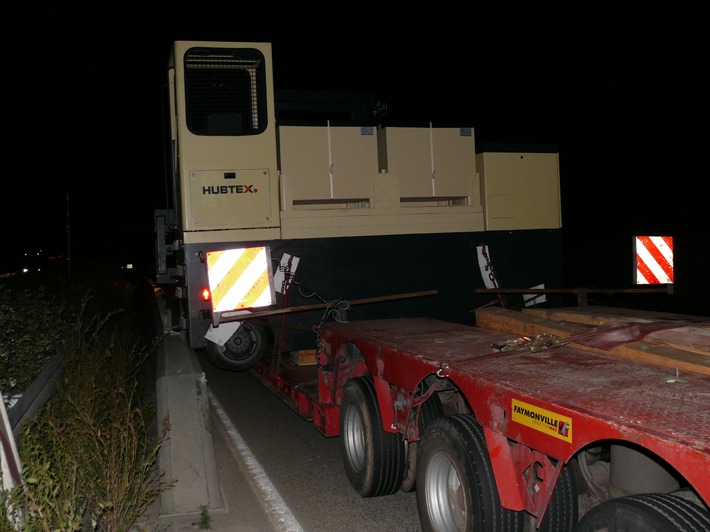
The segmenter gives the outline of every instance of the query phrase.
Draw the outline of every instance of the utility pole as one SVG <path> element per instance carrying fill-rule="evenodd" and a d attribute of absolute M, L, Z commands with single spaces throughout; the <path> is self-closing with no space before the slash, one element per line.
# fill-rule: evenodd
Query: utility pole
<path fill-rule="evenodd" d="M 71 252 L 70 221 L 69 198 L 69 194 L 67 191 L 66 200 L 66 258 L 67 272 L 68 280 L 71 280 Z"/>

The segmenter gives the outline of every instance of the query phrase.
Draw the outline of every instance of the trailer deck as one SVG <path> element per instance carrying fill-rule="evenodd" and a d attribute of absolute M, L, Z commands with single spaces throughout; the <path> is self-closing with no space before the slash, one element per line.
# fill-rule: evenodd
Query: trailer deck
<path fill-rule="evenodd" d="M 506 351 L 491 346 L 505 344 L 515 338 L 510 333 L 422 318 L 329 323 L 323 326 L 320 337 L 324 348 L 319 355 L 319 366 L 298 366 L 287 360 L 281 360 L 278 373 L 272 375 L 264 364 L 253 372 L 303 417 L 312 420 L 323 435 L 334 436 L 339 433 L 339 397 L 335 383 L 344 378 L 333 365 L 346 344 L 354 344 L 373 374 L 394 389 L 415 394 L 418 385 L 427 376 L 434 375 L 453 384 L 466 399 L 471 410 L 486 430 L 489 446 L 509 447 L 505 442 L 515 442 L 564 463 L 582 449 L 601 441 L 629 442 L 649 450 L 675 468 L 706 502 L 710 499 L 710 408 L 710 376 L 699 372 L 677 372 L 668 365 L 650 364 L 615 356 L 613 347 L 606 352 L 598 347 L 589 350 L 572 343 L 534 352 L 524 348 Z M 630 336 L 618 332 L 624 328 L 616 325 L 606 337 L 623 341 L 607 341 L 607 346 L 629 346 Z M 683 324 L 664 322 L 654 328 L 661 336 Z M 694 320 L 693 328 L 710 338 L 710 323 Z M 394 426 L 404 421 L 396 414 L 389 414 Z M 629 323 L 631 334 L 638 333 L 637 323 Z M 516 457 L 513 461 L 526 461 L 532 458 Z"/>

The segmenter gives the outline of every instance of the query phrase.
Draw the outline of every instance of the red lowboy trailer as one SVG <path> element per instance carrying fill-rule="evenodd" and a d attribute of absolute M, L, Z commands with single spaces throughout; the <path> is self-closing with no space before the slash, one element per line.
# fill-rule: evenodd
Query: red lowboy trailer
<path fill-rule="evenodd" d="M 252 372 L 326 436 L 341 436 L 344 466 L 353 487 L 364 497 L 416 490 L 421 523 L 425 530 L 494 530 L 496 523 L 504 530 L 617 530 L 708 530 L 710 490 L 710 375 L 704 369 L 703 350 L 709 346 L 710 324 L 673 316 L 674 320 L 650 320 L 625 318 L 567 339 L 548 334 L 514 337 L 509 333 L 425 318 L 390 319 L 327 323 L 321 327 L 315 365 L 301 367 L 284 358 L 276 366 L 260 364 Z M 640 346 L 652 356 L 655 348 L 642 346 L 644 337 L 661 336 L 671 331 L 692 336 L 699 370 L 678 372 L 674 359 L 664 366 L 616 356 L 618 347 Z"/>

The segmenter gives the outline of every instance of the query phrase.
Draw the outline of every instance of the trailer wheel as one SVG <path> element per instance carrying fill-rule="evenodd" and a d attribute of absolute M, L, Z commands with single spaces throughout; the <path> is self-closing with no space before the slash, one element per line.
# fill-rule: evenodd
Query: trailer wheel
<path fill-rule="evenodd" d="M 523 531 L 523 512 L 510 511 L 501 506 L 482 428 L 471 414 L 457 414 L 440 419 L 432 424 L 425 433 L 420 446 L 416 496 L 419 516 L 424 531 L 463 531 L 474 530 L 478 532 L 507 531 Z"/>
<path fill-rule="evenodd" d="M 428 426 L 438 419 L 444 417 L 444 410 L 438 395 L 434 393 L 429 399 L 422 404 L 419 412 L 418 421 L 420 439 Z M 413 492 L 416 488 L 417 457 L 420 442 L 413 441 L 407 443 L 407 465 L 406 472 L 400 489 L 404 492 Z"/>
<path fill-rule="evenodd" d="M 546 512 L 538 532 L 572 532 L 575 528 L 579 519 L 578 508 L 578 495 L 571 465 L 567 464 L 562 470 L 554 490 Z"/>
<path fill-rule="evenodd" d="M 266 344 L 266 331 L 262 325 L 248 321 L 242 321 L 240 326 L 222 347 L 211 341 L 207 341 L 207 358 L 217 367 L 228 370 L 237 371 L 243 371 L 252 367 L 260 360 L 264 353 Z"/>
<path fill-rule="evenodd" d="M 696 504 L 684 498 L 667 494 L 638 494 L 614 499 L 599 504 L 591 509 L 583 516 L 575 530 L 579 532 L 598 532 L 622 530 L 626 532 L 701 532 L 710 530 L 710 512 Z"/>
<path fill-rule="evenodd" d="M 343 392 L 340 414 L 341 450 L 344 467 L 351 486 L 363 497 L 372 497 L 392 494 L 398 490 L 404 476 L 405 462 L 405 452 L 404 443 L 400 434 L 384 432 L 382 421 L 372 377 L 361 377 L 349 381 Z"/>

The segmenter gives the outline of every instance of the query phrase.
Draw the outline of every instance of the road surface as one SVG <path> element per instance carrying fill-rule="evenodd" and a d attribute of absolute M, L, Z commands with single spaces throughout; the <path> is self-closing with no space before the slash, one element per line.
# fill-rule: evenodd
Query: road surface
<path fill-rule="evenodd" d="M 350 486 L 343 468 L 340 455 L 340 438 L 326 438 L 309 422 L 298 415 L 248 373 L 230 372 L 216 368 L 198 351 L 198 359 L 206 375 L 208 390 L 226 417 L 232 422 L 238 438 L 244 441 L 249 459 L 257 461 L 256 468 L 265 475 L 265 479 L 257 479 L 256 490 L 274 488 L 278 495 L 264 504 L 273 505 L 272 511 L 284 512 L 296 521 L 285 520 L 284 529 L 332 532 L 342 531 L 415 532 L 420 530 L 415 494 L 400 492 L 386 497 L 362 498 Z M 262 480 L 268 484 L 267 488 L 257 486 Z"/>

